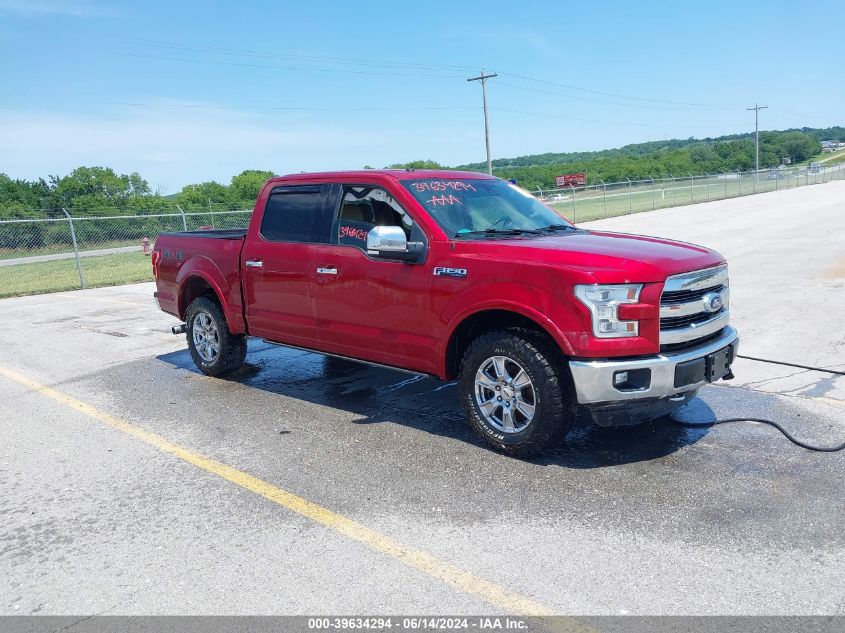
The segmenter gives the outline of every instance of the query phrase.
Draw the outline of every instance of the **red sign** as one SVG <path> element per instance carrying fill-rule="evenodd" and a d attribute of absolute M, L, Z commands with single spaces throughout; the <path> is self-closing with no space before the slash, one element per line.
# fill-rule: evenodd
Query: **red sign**
<path fill-rule="evenodd" d="M 575 173 L 573 174 L 566 174 L 556 177 L 556 186 L 560 187 L 581 186 L 586 185 L 586 173 Z"/>

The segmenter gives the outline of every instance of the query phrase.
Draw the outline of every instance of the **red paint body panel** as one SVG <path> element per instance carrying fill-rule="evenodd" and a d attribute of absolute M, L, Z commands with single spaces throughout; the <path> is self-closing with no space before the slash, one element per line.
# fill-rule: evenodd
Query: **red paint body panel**
<path fill-rule="evenodd" d="M 162 309 L 183 318 L 186 282 L 198 276 L 209 284 L 222 302 L 232 331 L 450 378 L 445 364 L 450 337 L 463 320 L 483 310 L 507 310 L 529 318 L 547 331 L 567 356 L 595 358 L 657 354 L 659 347 L 659 299 L 666 276 L 725 263 L 718 253 L 699 246 L 655 238 L 602 232 L 567 233 L 499 239 L 451 240 L 401 184 L 400 180 L 421 178 L 488 179 L 484 174 L 447 171 L 368 170 L 294 175 L 268 180 L 259 194 L 245 239 L 207 239 L 186 233 L 161 235 L 155 243 L 157 298 Z M 282 184 L 370 184 L 384 187 L 418 224 L 429 240 L 425 263 L 414 264 L 374 259 L 355 246 L 267 242 L 258 232 L 270 190 Z M 643 283 L 639 303 L 625 308 L 639 320 L 639 336 L 603 340 L 593 336 L 589 311 L 574 296 L 574 285 L 599 283 Z M 466 278 L 434 276 L 434 267 L 467 269 Z M 245 260 L 263 260 L 263 270 L 244 267 Z M 184 261 L 160 257 L 165 251 L 183 253 Z M 317 275 L 317 268 L 337 268 L 337 275 Z"/>

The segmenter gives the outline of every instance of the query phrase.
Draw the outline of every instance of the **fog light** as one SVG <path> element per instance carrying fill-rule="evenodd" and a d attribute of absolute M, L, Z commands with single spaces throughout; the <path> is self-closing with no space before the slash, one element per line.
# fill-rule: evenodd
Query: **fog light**
<path fill-rule="evenodd" d="M 649 368 L 640 369 L 614 372 L 613 377 L 613 385 L 617 390 L 625 392 L 646 390 L 650 387 L 651 371 Z"/>

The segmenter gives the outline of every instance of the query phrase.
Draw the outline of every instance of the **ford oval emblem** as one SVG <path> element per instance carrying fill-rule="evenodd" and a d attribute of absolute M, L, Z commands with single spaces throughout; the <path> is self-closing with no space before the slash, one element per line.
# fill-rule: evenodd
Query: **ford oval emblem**
<path fill-rule="evenodd" d="M 724 305 L 723 299 L 720 293 L 714 292 L 708 292 L 702 298 L 705 312 L 715 313 L 721 310 Z"/>

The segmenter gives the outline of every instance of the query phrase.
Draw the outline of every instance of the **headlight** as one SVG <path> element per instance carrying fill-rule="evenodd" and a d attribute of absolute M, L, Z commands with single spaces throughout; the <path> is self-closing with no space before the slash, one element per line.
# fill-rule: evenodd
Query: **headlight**
<path fill-rule="evenodd" d="M 631 337 L 638 335 L 638 321 L 619 321 L 618 316 L 618 308 L 620 304 L 634 303 L 638 302 L 642 284 L 621 284 L 619 285 L 575 285 L 575 296 L 591 311 L 593 333 L 596 337 L 603 338 Z"/>

